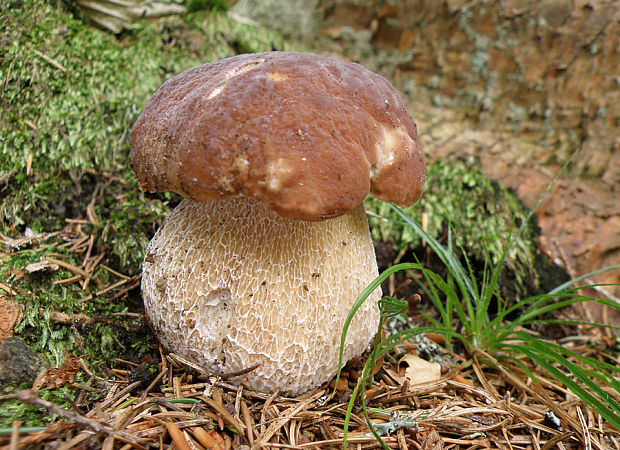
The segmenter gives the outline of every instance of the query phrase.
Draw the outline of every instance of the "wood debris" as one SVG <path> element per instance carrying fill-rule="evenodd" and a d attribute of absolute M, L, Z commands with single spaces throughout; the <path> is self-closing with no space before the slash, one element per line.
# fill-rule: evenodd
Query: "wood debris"
<path fill-rule="evenodd" d="M 0 345 L 7 338 L 13 336 L 13 330 L 22 317 L 22 313 L 20 304 L 10 299 L 5 295 L 0 295 Z"/>

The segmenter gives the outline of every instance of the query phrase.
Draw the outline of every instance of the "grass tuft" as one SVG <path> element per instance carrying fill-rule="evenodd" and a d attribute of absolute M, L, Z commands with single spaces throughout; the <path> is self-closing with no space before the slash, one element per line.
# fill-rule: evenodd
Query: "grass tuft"
<path fill-rule="evenodd" d="M 593 274 L 589 274 L 561 285 L 545 294 L 528 297 L 513 304 L 500 296 L 499 273 L 511 242 L 509 238 L 497 263 L 487 262 L 481 280 L 474 274 L 465 255 L 465 265 L 459 260 L 449 236 L 447 248 L 425 231 L 405 212 L 394 204 L 389 205 L 406 224 L 426 242 L 446 267 L 447 271 L 445 278 L 422 266 L 419 262 L 398 264 L 387 269 L 363 291 L 351 309 L 344 326 L 341 341 L 343 346 L 352 318 L 371 292 L 394 272 L 415 270 L 421 273 L 425 281 L 427 294 L 438 312 L 439 319 L 423 313 L 430 326 L 400 331 L 382 340 L 378 338 L 384 320 L 395 312 L 399 312 L 405 303 L 399 306 L 397 300 L 389 298 L 381 302 L 381 323 L 377 338 L 348 404 L 344 441 L 346 447 L 349 418 L 358 395 L 368 427 L 383 448 L 387 448 L 370 419 L 366 402 L 365 387 L 371 381 L 375 362 L 404 341 L 422 333 L 432 332 L 443 335 L 448 349 L 459 343 L 468 359 L 483 362 L 485 367 L 509 373 L 516 367 L 521 369 L 524 375 L 537 384 L 542 372 L 556 379 L 616 428 L 620 425 L 620 408 L 616 398 L 620 398 L 620 384 L 616 378 L 620 372 L 620 368 L 603 360 L 580 355 L 546 339 L 535 330 L 546 324 L 583 325 L 616 330 L 620 328 L 596 323 L 555 319 L 550 315 L 574 303 L 595 302 L 619 310 L 620 305 L 613 301 L 578 294 L 584 286 L 570 287 Z M 516 312 L 522 312 L 514 319 L 507 321 L 508 316 Z M 618 265 L 603 270 L 620 270 Z M 490 312 L 491 304 L 495 306 L 494 313 Z"/>

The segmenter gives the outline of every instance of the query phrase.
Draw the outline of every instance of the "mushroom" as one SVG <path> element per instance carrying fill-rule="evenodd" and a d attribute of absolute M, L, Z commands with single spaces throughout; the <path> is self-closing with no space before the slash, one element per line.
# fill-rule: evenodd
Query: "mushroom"
<path fill-rule="evenodd" d="M 379 274 L 362 201 L 369 192 L 383 200 L 409 207 L 421 197 L 426 174 L 424 157 L 419 145 L 416 127 L 396 90 L 386 79 L 356 64 L 324 56 L 291 52 L 270 52 L 235 56 L 189 69 L 165 82 L 150 99 L 131 131 L 131 162 L 143 191 L 173 190 L 185 197 L 156 233 L 148 247 L 143 265 L 142 293 L 149 318 L 164 347 L 213 374 L 240 374 L 256 389 L 298 394 L 329 380 L 338 369 L 340 338 L 345 318 L 361 291 Z M 377 302 L 381 294 L 377 289 L 354 317 L 345 343 L 344 360 L 348 360 L 364 352 L 376 331 L 379 318 Z"/>

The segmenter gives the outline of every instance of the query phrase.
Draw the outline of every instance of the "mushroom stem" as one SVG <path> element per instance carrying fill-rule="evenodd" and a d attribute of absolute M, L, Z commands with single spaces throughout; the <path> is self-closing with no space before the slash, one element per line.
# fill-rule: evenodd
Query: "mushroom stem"
<path fill-rule="evenodd" d="M 271 392 L 278 388 L 287 393 L 297 394 L 332 378 L 337 369 L 339 344 L 343 325 L 350 308 L 360 293 L 378 274 L 374 251 L 363 206 L 359 205 L 347 214 L 320 222 L 299 221 L 281 217 L 255 200 L 243 196 L 219 201 L 201 202 L 182 200 L 149 244 L 143 267 L 142 291 L 148 315 L 163 345 L 168 349 L 213 373 L 235 373 L 259 363 L 258 368 L 245 376 L 253 387 Z M 381 294 L 378 289 L 360 309 L 351 326 L 344 352 L 345 361 L 362 353 L 376 332 L 379 316 L 377 302 Z"/>

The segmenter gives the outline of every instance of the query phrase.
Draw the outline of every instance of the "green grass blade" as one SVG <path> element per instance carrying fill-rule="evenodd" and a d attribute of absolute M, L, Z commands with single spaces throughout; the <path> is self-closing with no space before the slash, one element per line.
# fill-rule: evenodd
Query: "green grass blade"
<path fill-rule="evenodd" d="M 592 277 L 599 274 L 614 270 L 620 270 L 620 264 L 600 269 L 580 276 L 576 278 L 570 280 L 558 286 L 549 292 L 550 295 L 556 294 L 556 293 L 566 289 L 578 282 Z M 596 284 L 592 286 L 597 286 Z M 588 285 L 584 287 L 589 287 Z"/>
<path fill-rule="evenodd" d="M 482 315 L 486 316 L 488 313 L 488 309 L 491 303 L 493 296 L 496 295 L 499 301 L 501 301 L 498 290 L 499 279 L 505 258 L 506 258 L 508 248 L 508 244 L 506 244 L 503 250 L 498 263 L 494 267 L 491 276 L 490 282 L 484 286 L 484 292 L 481 304 L 479 308 L 480 320 L 482 320 Z M 498 304 L 498 312 L 506 308 Z M 511 238 L 509 235 L 508 241 L 509 243 Z"/>
<path fill-rule="evenodd" d="M 464 269 L 461 264 L 453 253 L 446 250 L 443 246 L 424 230 L 408 215 L 399 207 L 389 202 L 388 206 L 394 210 L 404 221 L 408 225 L 420 236 L 426 241 L 429 246 L 435 253 L 446 267 L 450 273 L 454 275 L 456 281 L 462 289 L 463 293 L 467 293 L 471 298 L 476 299 L 476 292 L 471 282 L 467 276 Z"/>
<path fill-rule="evenodd" d="M 365 377 L 361 376 L 360 377 L 351 395 L 347 408 L 344 421 L 343 428 L 343 449 L 347 448 L 348 431 L 350 420 L 350 418 L 355 401 L 359 393 L 360 389 L 363 389 L 363 385 L 365 385 Z"/>
<path fill-rule="evenodd" d="M 566 291 L 563 293 L 559 293 L 555 295 L 545 294 L 535 295 L 519 301 L 508 307 L 498 312 L 498 314 L 491 320 L 490 325 L 492 326 L 496 326 L 504 321 L 509 314 L 522 310 L 521 314 L 515 321 L 523 320 L 523 316 L 532 310 L 559 297 L 566 297 L 576 295 Z"/>
<path fill-rule="evenodd" d="M 372 282 L 361 293 L 352 306 L 345 320 L 341 337 L 338 367 L 336 381 L 336 387 L 340 377 L 344 354 L 344 349 L 346 340 L 346 336 L 352 320 L 359 309 L 373 291 L 386 279 L 392 274 L 401 270 L 409 270 L 414 269 L 423 270 L 423 267 L 417 263 L 402 263 L 390 267 L 384 271 Z"/>
<path fill-rule="evenodd" d="M 539 340 L 521 331 L 520 330 L 517 334 L 523 339 L 528 342 L 535 340 L 543 345 L 553 349 L 556 353 L 564 355 L 564 354 L 579 360 L 592 367 L 602 373 L 606 370 L 612 372 L 620 373 L 620 366 L 615 365 L 577 353 L 562 345 L 552 342 Z M 620 381 L 616 380 L 610 375 L 608 378 L 618 386 L 618 391 L 620 394 Z"/>
<path fill-rule="evenodd" d="M 535 319 L 533 320 L 525 321 L 518 323 L 521 325 L 548 324 L 554 324 L 573 325 L 593 327 L 605 329 L 609 329 L 615 331 L 620 331 L 620 326 L 609 325 L 593 322 L 573 320 L 563 319 Z"/>
<path fill-rule="evenodd" d="M 522 337 L 528 340 L 528 345 L 514 345 L 513 348 L 530 358 L 534 362 L 543 368 L 561 382 L 581 399 L 589 405 L 603 417 L 616 427 L 620 426 L 620 405 L 608 394 L 602 389 L 577 365 L 569 361 L 551 347 L 542 341 L 532 338 L 525 333 L 522 333 Z M 552 365 L 550 361 L 556 362 L 566 369 L 576 378 L 582 383 L 591 389 L 598 397 L 596 397 L 577 383 L 556 367 Z M 604 403 L 599 399 L 604 399 Z"/>
<path fill-rule="evenodd" d="M 559 310 L 571 305 L 576 304 L 583 303 L 596 300 L 592 298 L 573 294 L 568 299 L 559 301 L 550 304 L 546 303 L 542 307 L 540 302 L 535 306 L 533 305 L 527 308 L 519 317 L 515 319 L 515 322 L 522 323 L 533 320 L 538 317 L 541 317 L 553 311 Z M 551 300 L 557 297 L 552 296 L 546 300 Z"/>
<path fill-rule="evenodd" d="M 563 372 L 551 364 L 542 356 L 536 353 L 531 352 L 529 348 L 521 347 L 521 351 L 537 364 L 542 367 L 563 384 L 583 401 L 590 406 L 615 427 L 620 426 L 620 411 L 614 407 L 613 409 L 609 407 L 609 402 L 614 400 L 604 391 L 599 389 L 597 393 L 608 401 L 608 403 L 603 403 L 570 378 Z M 589 379 L 584 373 L 578 370 L 575 371 L 571 370 L 571 373 L 582 382 Z M 597 386 L 593 382 L 592 386 Z"/>
<path fill-rule="evenodd" d="M 457 245 L 465 262 L 467 270 L 467 280 L 463 280 L 463 284 L 459 284 L 460 287 L 468 282 L 470 283 L 472 290 L 471 295 L 467 295 L 467 291 L 463 291 L 462 287 L 463 301 L 466 307 L 468 318 L 467 322 L 462 322 L 468 330 L 468 334 L 476 334 L 481 327 L 481 323 L 478 319 L 478 311 L 480 304 L 481 291 L 479 290 L 475 275 L 469 259 L 465 250 L 457 238 Z M 451 257 L 453 257 L 460 263 L 453 251 L 451 246 L 451 244 L 447 250 Z M 451 233 L 448 234 L 449 244 L 452 242 Z M 461 273 L 457 274 L 452 274 L 453 277 L 457 277 L 461 275 Z M 483 269 L 483 278 L 486 276 L 486 271 Z M 484 289 L 485 284 L 483 279 L 482 288 Z M 485 259 L 485 270 L 487 266 L 487 262 Z M 451 226 L 449 231 L 451 231 Z M 464 275 L 464 270 L 462 274 Z"/>
<path fill-rule="evenodd" d="M 469 317 L 462 306 L 458 295 L 451 284 L 445 281 L 442 277 L 428 269 L 424 269 L 422 272 L 429 286 L 437 287 L 445 296 L 445 309 L 446 313 L 444 316 L 444 327 L 449 328 L 452 326 L 452 311 L 455 311 L 461 321 L 468 330 L 468 334 L 471 330 L 469 330 L 470 324 L 468 318 Z M 441 304 L 441 299 L 438 295 L 433 302 Z M 443 305 L 439 306 L 443 309 Z"/>
<path fill-rule="evenodd" d="M 418 278 L 415 278 L 418 285 L 422 287 L 433 304 L 439 313 L 443 321 L 445 327 L 450 327 L 452 323 L 452 308 L 445 307 L 441 298 L 438 293 L 434 283 L 431 280 L 430 273 L 434 273 L 427 268 L 422 271 L 426 284 L 422 283 Z M 415 261 L 421 265 L 421 263 L 416 255 L 414 254 Z M 450 296 L 444 292 L 444 295 Z M 445 302 L 449 305 L 449 301 Z"/>
<path fill-rule="evenodd" d="M 419 314 L 428 322 L 432 324 L 435 327 L 442 330 L 446 328 L 441 323 L 433 317 L 426 313 L 422 311 Z"/>

